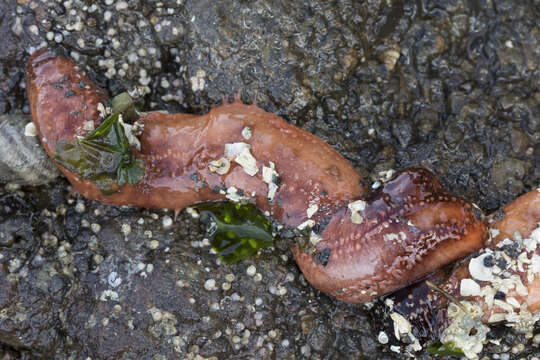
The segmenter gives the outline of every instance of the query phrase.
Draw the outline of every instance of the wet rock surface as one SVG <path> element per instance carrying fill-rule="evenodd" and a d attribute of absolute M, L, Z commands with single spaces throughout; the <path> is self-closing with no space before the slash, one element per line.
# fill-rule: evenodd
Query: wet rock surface
<path fill-rule="evenodd" d="M 9 0 L 0 3 L 0 114 L 29 113 L 24 86 L 24 62 L 32 50 L 46 45 L 84 65 L 91 76 L 112 95 L 137 86 L 147 87 L 145 108 L 202 113 L 221 102 L 221 95 L 241 92 L 245 101 L 252 101 L 325 139 L 350 160 L 367 179 L 374 181 L 385 171 L 420 164 L 432 168 L 449 190 L 477 203 L 486 213 L 495 210 L 540 182 L 540 82 L 540 5 L 534 2 L 400 1 L 277 2 L 199 1 L 166 0 L 156 3 L 135 0 L 91 2 L 76 0 L 63 1 Z M 172 213 L 106 206 L 71 197 L 66 181 L 59 179 L 49 185 L 35 188 L 4 185 L 0 193 L 0 355 L 4 358 L 112 359 L 227 358 L 393 359 L 406 357 L 377 342 L 378 324 L 363 307 L 342 304 L 318 293 L 305 282 L 285 245 L 280 243 L 254 258 L 235 265 L 223 265 L 212 255 L 196 220 L 184 213 L 167 229 L 161 220 Z M 486 354 L 507 354 L 511 358 L 532 358 L 538 351 L 538 344 L 498 328 L 491 336 L 503 343 L 486 347 Z"/>
<path fill-rule="evenodd" d="M 46 184 L 54 180 L 60 173 L 53 161 L 48 157 L 39 140 L 31 116 L 14 114 L 12 115 L 0 115 L 0 183 L 11 183 L 21 185 L 39 185 Z"/>

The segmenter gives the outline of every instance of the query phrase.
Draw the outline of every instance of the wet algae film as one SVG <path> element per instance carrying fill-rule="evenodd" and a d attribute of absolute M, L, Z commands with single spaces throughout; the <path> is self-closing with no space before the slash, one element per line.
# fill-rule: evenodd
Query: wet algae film
<path fill-rule="evenodd" d="M 0 113 L 14 118 L 30 113 L 25 93 L 23 64 L 32 50 L 46 45 L 78 61 L 97 83 L 114 95 L 137 86 L 146 88 L 144 109 L 203 113 L 221 102 L 221 95 L 240 92 L 246 102 L 256 101 L 264 108 L 325 139 L 350 161 L 367 180 L 376 181 L 385 171 L 420 164 L 433 169 L 447 189 L 491 212 L 538 184 L 540 179 L 540 81 L 540 3 L 532 1 L 320 1 L 140 1 L 136 0 L 70 1 L 7 0 L 0 3 Z M 72 196 L 68 185 L 62 177 L 40 187 L 16 187 L 0 174 L 0 357 L 4 359 L 169 359 L 173 358 L 200 359 L 403 359 L 407 355 L 389 350 L 391 344 L 399 345 L 388 328 L 389 345 L 377 341 L 385 306 L 376 305 L 375 310 L 341 303 L 315 291 L 301 276 L 285 241 L 279 239 L 258 254 L 231 265 L 219 259 L 198 219 L 183 211 L 175 221 L 173 212 L 107 206 Z M 492 328 L 482 356 L 498 355 L 502 359 L 531 359 L 538 355 L 540 338 L 526 339 L 501 327 Z M 0 165 L 8 168 L 13 154 L 33 152 L 1 147 Z M 33 166 L 23 167 L 27 177 L 38 170 Z M 0 126 L 0 140 L 10 135 Z M 428 353 L 418 353 L 418 359 L 432 358 Z"/>

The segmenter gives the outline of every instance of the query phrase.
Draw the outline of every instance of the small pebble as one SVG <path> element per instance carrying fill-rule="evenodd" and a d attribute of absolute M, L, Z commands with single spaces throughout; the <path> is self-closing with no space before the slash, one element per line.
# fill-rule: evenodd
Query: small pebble
<path fill-rule="evenodd" d="M 214 290 L 215 290 L 216 286 L 216 281 L 213 279 L 209 279 L 205 281 L 204 288 L 209 291 Z"/>
<path fill-rule="evenodd" d="M 173 223 L 173 221 L 171 217 L 167 215 L 163 217 L 162 221 L 162 225 L 164 229 L 167 229 L 171 227 Z"/>
<path fill-rule="evenodd" d="M 250 265 L 246 270 L 247 275 L 252 277 L 253 276 L 255 275 L 256 271 L 256 267 L 254 265 Z"/>
<path fill-rule="evenodd" d="M 90 226 L 91 230 L 95 233 L 98 233 L 101 229 L 101 225 L 100 225 L 97 223 L 92 223 Z"/>
<path fill-rule="evenodd" d="M 146 245 L 149 249 L 154 250 L 158 248 L 160 244 L 159 241 L 155 240 L 149 240 Z"/>
<path fill-rule="evenodd" d="M 80 201 L 78 201 L 75 207 L 75 211 L 78 213 L 82 213 L 85 212 L 86 208 L 84 202 Z"/>

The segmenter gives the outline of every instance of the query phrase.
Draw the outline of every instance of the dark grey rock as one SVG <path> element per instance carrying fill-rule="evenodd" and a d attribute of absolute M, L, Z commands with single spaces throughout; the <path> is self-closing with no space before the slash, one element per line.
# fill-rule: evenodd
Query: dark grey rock
<path fill-rule="evenodd" d="M 44 45 L 75 59 L 111 95 L 139 86 L 148 87 L 144 108 L 201 113 L 220 103 L 222 96 L 240 92 L 247 103 L 257 97 L 258 105 L 325 139 L 353 163 L 366 179 L 377 180 L 379 172 L 420 164 L 430 167 L 449 190 L 478 204 L 487 214 L 540 183 L 539 65 L 540 39 L 538 28 L 539 8 L 535 2 L 495 1 L 334 1 L 188 1 L 164 0 L 158 3 L 136 0 L 91 2 L 87 1 L 8 0 L 0 2 L 0 114 L 28 113 L 23 64 L 32 50 Z M 206 247 L 198 247 L 203 235 L 196 221 L 183 214 L 168 231 L 159 226 L 164 212 L 112 207 L 81 200 L 87 209 L 81 213 L 75 211 L 76 201 L 68 196 L 67 183 L 60 178 L 47 186 L 17 190 L 9 187 L 0 189 L 0 358 L 151 359 L 208 357 L 238 359 L 292 359 L 404 359 L 376 341 L 381 320 L 361 307 L 343 304 L 313 290 L 300 274 L 284 242 L 254 258 L 237 265 L 221 265 Z M 500 336 L 506 344 L 486 347 L 484 356 L 499 352 L 508 344 L 527 341 L 503 328 Z M 388 49 L 398 49 L 399 56 L 391 70 L 383 62 Z M 528 345 L 518 357 L 531 359 L 537 349 Z M 248 265 L 254 265 L 261 279 L 246 275 Z M 215 279 L 217 290 L 207 290 L 205 282 Z M 146 246 L 149 240 L 160 241 L 155 251 Z M 229 274 L 235 274 L 234 281 L 222 288 Z M 91 223 L 101 224 L 100 232 L 92 232 Z M 416 354 L 418 359 L 429 359 L 428 354 Z"/>

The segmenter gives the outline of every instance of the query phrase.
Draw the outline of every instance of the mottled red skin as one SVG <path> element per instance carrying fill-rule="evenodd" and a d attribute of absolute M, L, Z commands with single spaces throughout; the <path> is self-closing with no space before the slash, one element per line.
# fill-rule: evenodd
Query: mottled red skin
<path fill-rule="evenodd" d="M 381 188 L 362 197 L 367 203 L 366 209 L 361 213 L 365 220 L 362 224 L 351 223 L 351 212 L 347 209 L 341 209 L 334 216 L 323 233 L 323 241 L 317 245 L 318 250 L 330 249 L 330 257 L 327 265 L 317 264 L 312 256 L 297 249 L 293 250 L 298 264 L 307 280 L 318 289 L 346 302 L 363 303 L 412 283 L 443 266 L 479 249 L 482 245 L 485 226 L 476 217 L 469 203 L 450 194 L 444 190 L 434 175 L 422 168 L 412 168 L 399 172 Z M 400 235 L 402 231 L 404 240 L 385 240 L 384 235 L 396 234 Z M 408 220 L 413 223 L 414 227 L 408 225 Z"/>
<path fill-rule="evenodd" d="M 499 231 L 498 235 L 486 241 L 485 247 L 495 249 L 497 243 L 507 238 L 512 239 L 515 232 L 519 231 L 524 238 L 527 238 L 540 222 L 540 193 L 536 188 L 520 197 L 493 214 L 490 215 L 486 221 L 490 229 L 495 229 Z M 488 310 L 483 297 L 468 297 L 464 298 L 460 296 L 460 284 L 462 279 L 471 278 L 468 268 L 469 261 L 465 261 L 452 275 L 442 286 L 442 288 L 459 299 L 473 301 L 481 305 L 484 311 L 484 320 L 489 319 L 490 315 L 496 312 L 503 312 L 500 308 L 496 307 Z M 528 288 L 529 295 L 525 296 L 521 296 L 512 289 L 506 296 L 512 296 L 521 303 L 526 303 L 530 312 L 535 312 L 540 310 L 540 278 L 536 277 L 531 283 L 527 281 L 526 273 L 520 272 L 515 272 L 521 276 L 522 283 Z M 537 247 L 536 254 L 540 255 L 540 247 Z M 483 281 L 478 281 L 481 287 L 485 285 Z"/>
<path fill-rule="evenodd" d="M 364 302 L 411 283 L 424 275 L 477 249 L 482 244 L 483 224 L 476 219 L 469 204 L 444 191 L 435 177 L 425 169 L 417 168 L 400 172 L 380 189 L 369 194 L 361 184 L 361 178 L 347 160 L 322 140 L 253 105 L 246 105 L 237 101 L 214 108 L 206 115 L 150 113 L 137 120 L 145 125 L 141 140 L 141 151 L 135 155 L 144 161 L 146 175 L 138 185 L 123 185 L 116 194 L 106 196 L 92 183 L 61 167 L 62 171 L 76 190 L 87 198 L 117 205 L 132 205 L 149 208 L 165 208 L 178 210 L 198 202 L 224 199 L 223 195 L 212 192 L 212 188 L 234 186 L 255 199 L 259 209 L 269 210 L 275 219 L 286 225 L 294 227 L 308 220 L 306 210 L 311 202 L 318 203 L 319 209 L 312 218 L 317 223 L 330 218 L 330 222 L 323 232 L 319 250 L 330 249 L 331 255 L 326 266 L 314 263 L 312 255 L 294 249 L 295 258 L 308 280 L 316 287 L 342 300 L 350 302 Z M 53 157 L 56 143 L 59 139 L 71 140 L 78 135 L 87 135 L 82 129 L 85 120 L 93 120 L 97 127 L 101 121 L 96 105 L 106 100 L 106 95 L 86 78 L 71 60 L 54 56 L 46 51 L 38 51 L 27 63 L 27 89 L 33 118 L 46 151 Z M 208 162 L 223 157 L 225 143 L 246 142 L 251 144 L 251 152 L 257 160 L 259 172 L 251 178 L 238 164 L 231 163 L 231 169 L 225 176 L 209 172 Z M 267 201 L 267 186 L 262 180 L 261 167 L 273 161 L 282 180 L 273 202 Z M 369 204 L 365 212 L 365 224 L 351 224 L 347 203 L 362 196 Z M 407 238 L 400 244 L 384 241 L 383 234 L 403 232 Z M 245 140 L 240 133 L 245 126 L 252 128 L 251 140 Z M 419 231 L 414 231 L 405 223 L 410 219 Z M 68 90 L 76 92 L 66 98 Z M 80 80 L 90 87 L 80 86 Z"/>

